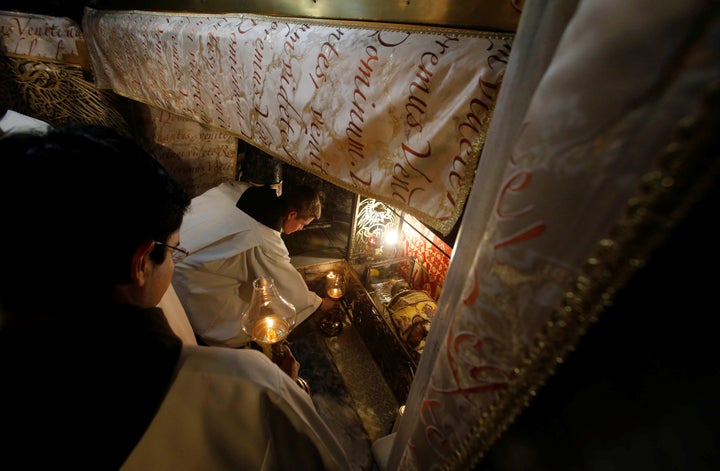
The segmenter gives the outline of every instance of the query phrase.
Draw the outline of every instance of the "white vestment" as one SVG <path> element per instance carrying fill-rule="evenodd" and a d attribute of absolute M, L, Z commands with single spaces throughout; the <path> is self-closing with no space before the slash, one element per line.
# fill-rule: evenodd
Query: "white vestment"
<path fill-rule="evenodd" d="M 175 266 L 173 285 L 185 309 L 194 331 L 208 344 L 237 347 L 247 343 L 251 338 L 241 330 L 241 317 L 251 298 L 253 280 L 260 276 L 272 277 L 281 297 L 296 307 L 297 315 L 296 324 L 305 320 L 321 305 L 322 298 L 309 290 L 302 276 L 292 264 L 289 253 L 279 231 L 270 228 L 258 222 L 236 207 L 237 200 L 250 184 L 234 181 L 221 184 L 194 198 L 184 219 L 180 231 L 180 244 L 190 251 L 190 255 Z"/>
<path fill-rule="evenodd" d="M 185 345 L 172 383 L 154 419 L 122 467 L 123 471 L 140 470 L 286 470 L 293 469 L 345 471 L 351 469 L 343 450 L 326 424 L 318 414 L 309 395 L 262 353 L 255 350 Z"/>
<path fill-rule="evenodd" d="M 46 132 L 50 127 L 48 123 L 26 115 L 11 110 L 7 110 L 4 116 L 0 116 L 0 135 L 6 134 L 26 132 L 32 132 L 42 134 Z"/>

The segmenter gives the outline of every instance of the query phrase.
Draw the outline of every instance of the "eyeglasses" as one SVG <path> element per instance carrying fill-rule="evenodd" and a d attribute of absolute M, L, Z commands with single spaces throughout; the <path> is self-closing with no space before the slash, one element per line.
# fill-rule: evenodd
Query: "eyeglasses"
<path fill-rule="evenodd" d="M 172 258 L 175 263 L 182 261 L 186 257 L 191 253 L 188 250 L 179 246 L 175 246 L 164 243 L 155 240 L 156 245 L 160 245 L 172 250 Z"/>

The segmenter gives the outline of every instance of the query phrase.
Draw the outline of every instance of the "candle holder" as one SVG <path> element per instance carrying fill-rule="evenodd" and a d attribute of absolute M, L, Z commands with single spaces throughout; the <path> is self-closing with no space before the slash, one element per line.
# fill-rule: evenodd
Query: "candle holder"
<path fill-rule="evenodd" d="M 343 312 L 341 306 L 339 305 L 325 314 L 319 321 L 319 328 L 321 332 L 328 336 L 336 336 L 342 331 L 343 325 Z M 326 276 L 325 287 L 328 298 L 338 301 L 345 295 L 345 283 L 343 274 L 341 272 L 331 271 Z"/>

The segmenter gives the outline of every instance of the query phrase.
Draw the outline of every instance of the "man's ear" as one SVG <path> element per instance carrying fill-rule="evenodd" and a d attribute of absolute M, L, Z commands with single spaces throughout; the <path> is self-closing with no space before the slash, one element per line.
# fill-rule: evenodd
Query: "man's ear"
<path fill-rule="evenodd" d="M 298 214 L 298 211 L 294 210 L 290 210 L 286 215 L 286 220 L 294 219 L 297 218 Z"/>
<path fill-rule="evenodd" d="M 133 254 L 130 267 L 131 271 L 130 275 L 133 282 L 139 286 L 143 286 L 145 281 L 145 271 L 148 267 L 148 258 L 155 246 L 155 242 L 151 240 L 152 241 L 146 241 L 139 245 Z"/>

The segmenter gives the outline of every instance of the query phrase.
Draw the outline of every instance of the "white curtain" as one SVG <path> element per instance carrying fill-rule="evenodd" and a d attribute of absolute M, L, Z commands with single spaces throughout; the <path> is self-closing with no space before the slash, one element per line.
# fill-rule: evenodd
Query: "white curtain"
<path fill-rule="evenodd" d="M 708 116 L 706 94 L 720 78 L 720 27 L 716 2 L 636 0 L 529 1 L 522 15 L 495 112 L 468 202 L 436 315 L 397 433 L 376 441 L 375 450 L 384 469 L 467 469 L 477 462 L 507 426 L 523 410 L 557 365 L 612 300 L 612 295 L 646 258 L 692 199 L 717 172 L 717 164 L 684 149 L 680 129 L 688 122 L 701 123 Z M 682 178 L 681 172 L 693 165 L 708 165 L 698 178 Z"/>

